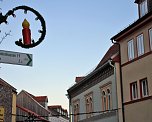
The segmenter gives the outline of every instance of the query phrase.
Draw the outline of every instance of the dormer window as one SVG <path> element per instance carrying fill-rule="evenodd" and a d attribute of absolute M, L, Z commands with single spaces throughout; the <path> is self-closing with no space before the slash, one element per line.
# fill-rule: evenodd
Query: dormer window
<path fill-rule="evenodd" d="M 139 11 L 140 17 L 141 17 L 148 13 L 148 11 L 147 0 L 142 0 L 139 4 Z"/>

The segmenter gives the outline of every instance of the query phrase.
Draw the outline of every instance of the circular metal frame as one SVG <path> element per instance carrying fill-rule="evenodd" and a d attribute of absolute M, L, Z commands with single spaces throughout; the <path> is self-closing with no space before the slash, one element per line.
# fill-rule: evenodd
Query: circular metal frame
<path fill-rule="evenodd" d="M 28 45 L 26 45 L 22 43 L 22 39 L 19 39 L 19 41 L 16 41 L 15 44 L 22 47 L 23 48 L 32 48 L 38 45 L 44 40 L 46 33 L 46 26 L 44 18 L 42 17 L 40 13 L 32 8 L 31 8 L 27 6 L 20 6 L 13 8 L 14 9 L 8 11 L 4 17 L 1 12 L 0 15 L 0 24 L 5 23 L 7 23 L 7 19 L 10 15 L 11 16 L 15 17 L 16 15 L 14 13 L 15 11 L 20 10 L 24 10 L 24 13 L 28 13 L 26 12 L 29 11 L 33 12 L 36 16 L 35 20 L 40 20 L 42 28 L 43 29 L 39 30 L 39 34 L 40 32 L 41 34 L 38 40 L 39 41 L 36 41 L 32 40 L 32 43 Z"/>

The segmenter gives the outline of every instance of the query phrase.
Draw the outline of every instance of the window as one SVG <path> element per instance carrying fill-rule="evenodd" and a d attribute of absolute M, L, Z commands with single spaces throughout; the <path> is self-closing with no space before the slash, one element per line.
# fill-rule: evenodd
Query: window
<path fill-rule="evenodd" d="M 108 106 L 107 104 L 107 109 L 110 110 L 111 108 L 111 94 L 110 89 L 107 89 L 107 102 Z"/>
<path fill-rule="evenodd" d="M 80 105 L 79 100 L 75 100 L 73 103 L 73 107 L 74 115 L 74 122 L 78 122 L 79 118 L 79 115 L 77 115 L 79 112 L 79 106 L 80 108 L 79 103 Z"/>
<path fill-rule="evenodd" d="M 148 10 L 147 6 L 148 8 L 147 4 L 147 0 L 143 0 L 139 5 L 140 13 L 140 17 L 144 16 L 147 12 L 148 14 Z"/>
<path fill-rule="evenodd" d="M 141 35 L 137 36 L 137 44 L 138 56 L 142 55 L 143 53 L 144 55 L 144 44 L 143 40 L 144 42 L 143 35 L 142 33 Z"/>
<path fill-rule="evenodd" d="M 106 95 L 105 91 L 102 91 L 102 107 L 103 111 L 106 111 Z"/>
<path fill-rule="evenodd" d="M 134 48 L 133 39 L 129 41 L 128 44 L 128 59 L 130 60 L 134 59 Z"/>
<path fill-rule="evenodd" d="M 148 87 L 147 78 L 145 79 L 140 80 L 140 85 L 141 97 L 145 97 L 148 96 Z"/>
<path fill-rule="evenodd" d="M 90 107 L 89 105 L 90 112 L 93 112 L 93 101 L 91 96 L 90 99 Z M 92 116 L 92 113 L 91 114 Z"/>
<path fill-rule="evenodd" d="M 89 99 L 87 99 L 86 102 L 86 112 L 89 113 Z"/>
<path fill-rule="evenodd" d="M 93 98 L 92 100 L 93 96 L 93 93 L 91 91 L 89 94 L 85 95 L 86 105 L 86 113 L 90 113 L 88 114 L 86 114 L 86 118 L 90 118 L 92 116 L 93 108 Z"/>
<path fill-rule="evenodd" d="M 152 27 L 149 31 L 149 33 L 150 45 L 151 51 L 152 49 Z"/>
<path fill-rule="evenodd" d="M 131 97 L 131 100 L 136 100 L 138 97 L 137 82 L 134 82 L 130 84 Z"/>
<path fill-rule="evenodd" d="M 102 107 L 102 111 L 104 111 L 112 109 L 112 105 L 111 92 L 111 83 L 109 84 L 108 82 L 108 84 L 101 87 L 101 91 L 102 95 L 101 93 L 102 97 L 101 95 Z"/>

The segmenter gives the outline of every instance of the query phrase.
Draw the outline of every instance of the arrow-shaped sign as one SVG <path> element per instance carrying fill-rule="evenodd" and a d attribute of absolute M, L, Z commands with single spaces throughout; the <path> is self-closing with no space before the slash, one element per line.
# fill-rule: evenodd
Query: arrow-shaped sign
<path fill-rule="evenodd" d="M 17 52 L 8 51 L 0 50 L 0 63 L 14 64 L 18 65 L 31 66 L 32 66 L 32 54 L 29 54 Z"/>

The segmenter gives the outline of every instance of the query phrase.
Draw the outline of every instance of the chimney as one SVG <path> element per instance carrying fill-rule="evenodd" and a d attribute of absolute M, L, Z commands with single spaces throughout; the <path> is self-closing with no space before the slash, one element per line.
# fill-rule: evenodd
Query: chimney
<path fill-rule="evenodd" d="M 77 77 L 75 78 L 75 82 L 78 83 L 83 79 L 86 77 L 84 76 L 80 76 L 82 77 Z"/>

